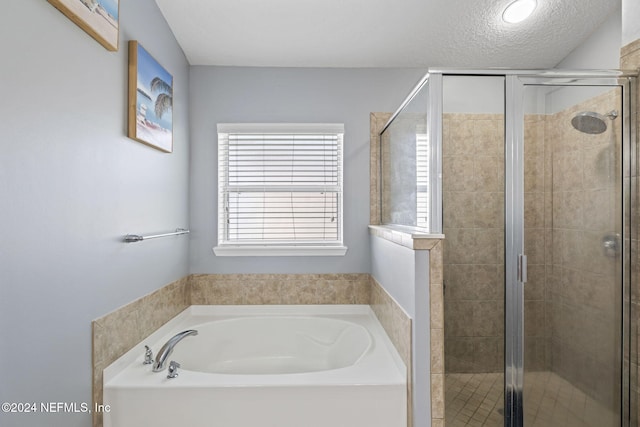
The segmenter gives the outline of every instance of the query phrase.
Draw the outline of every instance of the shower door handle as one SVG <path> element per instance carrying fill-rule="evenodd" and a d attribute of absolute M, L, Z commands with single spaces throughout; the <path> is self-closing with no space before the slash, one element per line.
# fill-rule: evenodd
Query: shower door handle
<path fill-rule="evenodd" d="M 518 257 L 518 280 L 524 284 L 527 282 L 527 256 L 523 254 L 519 254 Z"/>

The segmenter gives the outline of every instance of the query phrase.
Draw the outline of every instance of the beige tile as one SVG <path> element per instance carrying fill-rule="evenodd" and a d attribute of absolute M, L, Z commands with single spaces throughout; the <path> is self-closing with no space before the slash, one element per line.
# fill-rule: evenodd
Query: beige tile
<path fill-rule="evenodd" d="M 494 300 L 501 300 L 503 297 L 504 282 L 502 276 L 503 264 L 489 264 L 485 265 L 475 265 L 471 266 L 470 278 L 473 285 L 474 291 L 470 293 L 475 299 Z"/>
<path fill-rule="evenodd" d="M 443 214 L 447 221 L 447 227 L 456 228 L 473 228 L 475 219 L 474 216 L 474 193 L 470 192 L 461 192 L 445 191 L 443 194 Z"/>
<path fill-rule="evenodd" d="M 495 336 L 493 337 L 479 337 L 471 339 L 473 347 L 473 372 L 501 372 L 504 368 L 504 338 L 501 336 Z"/>
<path fill-rule="evenodd" d="M 443 284 L 443 243 L 439 240 L 431 249 L 429 254 L 430 270 L 430 276 L 429 280 L 432 285 L 439 284 Z"/>
<path fill-rule="evenodd" d="M 447 304 L 444 312 L 445 324 L 445 333 L 447 338 L 452 337 L 470 337 L 474 336 L 475 326 L 473 312 L 476 301 L 458 301 L 453 304 Z"/>
<path fill-rule="evenodd" d="M 396 348 L 399 354 L 406 366 L 411 366 L 411 320 L 395 301 L 388 294 L 372 277 L 371 282 L 371 306 L 378 319 Z"/>
<path fill-rule="evenodd" d="M 529 192 L 525 192 L 524 203 L 524 210 L 525 208 L 524 217 L 525 227 L 532 228 L 544 228 L 545 224 L 544 215 L 544 193 L 540 192 L 535 193 Z"/>
<path fill-rule="evenodd" d="M 502 121 L 496 120 L 474 120 L 473 139 L 475 147 L 475 155 L 487 155 L 500 157 L 504 151 L 504 134 L 503 129 L 500 125 Z"/>
<path fill-rule="evenodd" d="M 354 284 L 354 304 L 369 304 L 371 300 L 372 296 L 372 288 L 371 284 L 372 278 L 369 274 L 362 274 Z"/>
<path fill-rule="evenodd" d="M 191 282 L 192 303 L 198 305 L 202 304 L 205 305 L 235 305 L 242 304 L 244 299 L 244 292 L 239 283 L 243 283 L 241 275 L 204 275 L 198 277 Z"/>
<path fill-rule="evenodd" d="M 475 344 L 473 340 L 465 337 L 461 338 L 456 338 L 450 337 L 448 329 L 445 329 L 445 372 L 474 372 L 474 356 L 476 351 Z"/>
<path fill-rule="evenodd" d="M 460 120 L 454 119 L 442 124 L 448 124 L 444 129 L 444 135 L 450 136 L 446 139 L 443 139 L 443 156 L 463 155 L 468 154 L 473 152 L 474 130 L 474 125 L 473 121 L 464 119 Z"/>
<path fill-rule="evenodd" d="M 525 336 L 533 337 L 534 336 L 544 336 L 545 316 L 545 303 L 542 301 L 525 301 L 524 306 L 524 312 Z"/>
<path fill-rule="evenodd" d="M 499 228 L 504 226 L 504 193 L 500 192 L 477 192 L 473 194 L 473 205 L 468 205 L 462 208 L 473 212 L 473 222 L 472 227 L 483 228 Z M 449 226 L 454 226 L 448 221 Z"/>
<path fill-rule="evenodd" d="M 545 165 L 545 159 L 544 155 L 538 155 L 534 157 L 525 157 L 524 162 L 524 188 L 525 192 L 540 192 L 544 191 L 545 174 L 546 170 Z"/>
<path fill-rule="evenodd" d="M 432 418 L 444 418 L 445 414 L 444 374 L 431 374 L 431 410 Z"/>
<path fill-rule="evenodd" d="M 545 254 L 544 252 L 545 248 L 545 234 L 543 229 L 525 229 L 525 240 L 524 244 L 529 264 L 535 265 L 538 264 L 544 264 Z"/>
<path fill-rule="evenodd" d="M 430 286 L 430 317 L 431 315 L 430 324 L 432 329 L 442 329 L 444 326 L 444 309 L 443 290 L 443 286 L 439 284 L 435 284 Z"/>
<path fill-rule="evenodd" d="M 524 289 L 524 296 L 525 300 L 544 300 L 545 296 L 545 265 L 536 265 L 528 264 L 528 279 Z"/>
<path fill-rule="evenodd" d="M 413 249 L 418 250 L 434 250 L 435 247 L 440 244 L 443 238 L 437 237 L 439 238 L 414 238 L 413 243 Z"/>
<path fill-rule="evenodd" d="M 502 301 L 475 301 L 471 303 L 472 305 L 472 312 L 471 317 L 473 336 L 486 337 L 494 337 L 503 335 L 504 331 L 504 312 L 503 308 L 504 304 Z"/>
<path fill-rule="evenodd" d="M 92 324 L 92 391 L 94 403 L 102 404 L 102 370 L 132 348 L 141 340 L 188 306 L 189 293 L 190 289 L 188 278 L 183 278 L 138 299 L 106 315 L 94 320 Z M 102 414 L 95 412 L 92 417 L 93 425 L 98 426 L 102 425 Z"/>
<path fill-rule="evenodd" d="M 380 219 L 379 178 L 378 174 L 379 168 L 380 143 L 378 135 L 381 130 L 391 116 L 391 113 L 371 113 L 370 116 L 370 224 L 380 224 Z"/>
<path fill-rule="evenodd" d="M 431 334 L 431 373 L 437 374 L 438 373 L 444 373 L 444 329 L 434 329 L 432 328 L 430 332 Z"/>
<path fill-rule="evenodd" d="M 501 239 L 501 232 L 497 229 L 475 229 L 475 236 L 476 238 L 475 245 L 470 248 L 473 252 L 473 264 L 497 264 L 500 260 L 499 255 L 499 251 Z"/>
<path fill-rule="evenodd" d="M 476 299 L 478 296 L 476 292 L 476 288 L 473 281 L 473 273 L 475 266 L 473 265 L 456 265 L 455 268 L 449 268 L 446 280 L 446 301 L 450 303 L 460 300 Z"/>
<path fill-rule="evenodd" d="M 499 156 L 490 156 L 479 154 L 474 159 L 474 174 L 476 182 L 476 190 L 484 192 L 499 192 L 504 191 L 504 158 Z"/>
<path fill-rule="evenodd" d="M 584 223 L 583 219 L 584 209 L 584 191 L 559 191 L 553 193 L 553 226 L 557 228 L 582 228 Z"/>
<path fill-rule="evenodd" d="M 615 152 L 610 143 L 599 145 L 583 150 L 584 172 L 583 180 L 585 189 L 591 190 L 607 188 L 612 186 L 615 172 Z"/>
<path fill-rule="evenodd" d="M 476 186 L 476 177 L 474 173 L 474 157 L 468 153 L 463 155 L 447 156 L 442 158 L 443 164 L 443 191 L 466 192 L 471 192 L 475 190 Z"/>
<path fill-rule="evenodd" d="M 281 284 L 279 280 L 253 280 L 241 285 L 237 284 L 233 285 L 234 289 L 239 288 L 243 288 L 243 294 L 241 298 L 242 303 L 250 305 L 273 304 L 283 304 L 284 302 L 283 296 L 281 290 Z"/>
<path fill-rule="evenodd" d="M 457 264 L 470 264 L 474 263 L 475 250 L 477 245 L 476 230 L 472 229 L 464 229 L 448 228 L 445 217 L 445 232 L 446 238 L 444 241 L 444 255 L 446 260 L 453 261 Z"/>
<path fill-rule="evenodd" d="M 136 344 L 144 336 L 139 336 L 138 305 L 134 302 L 123 307 L 101 318 L 95 320 L 93 330 L 95 334 L 93 338 L 96 353 L 95 360 L 100 361 L 106 365 L 110 364 Z"/>
<path fill-rule="evenodd" d="M 578 191 L 583 189 L 584 181 L 583 167 L 584 161 L 584 155 L 582 150 L 576 150 L 572 151 L 564 152 L 564 156 L 562 159 L 562 169 L 560 170 L 554 171 L 554 177 L 556 173 L 562 174 L 563 178 L 562 182 L 564 186 L 563 190 Z"/>
<path fill-rule="evenodd" d="M 631 63 L 628 67 L 622 67 L 622 69 L 629 70 L 634 70 L 640 67 L 640 38 L 627 44 L 621 48 L 620 53 L 621 58 Z"/>
<path fill-rule="evenodd" d="M 289 282 L 283 282 L 281 289 L 284 304 L 317 304 L 319 300 L 319 296 L 317 290 L 317 284 L 313 282 L 305 282 L 301 283 Z"/>

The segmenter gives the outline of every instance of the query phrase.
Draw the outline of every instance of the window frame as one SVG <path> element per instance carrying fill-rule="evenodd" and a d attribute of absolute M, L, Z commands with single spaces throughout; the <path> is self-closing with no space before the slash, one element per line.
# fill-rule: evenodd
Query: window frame
<path fill-rule="evenodd" d="M 344 156 L 343 140 L 344 134 L 344 124 L 330 123 L 218 123 L 217 128 L 218 147 L 217 152 L 218 179 L 216 187 L 218 193 L 217 197 L 218 205 L 216 210 L 217 222 L 217 244 L 213 249 L 215 256 L 344 256 L 348 250 L 344 243 L 343 225 L 344 211 L 343 197 L 344 191 L 343 178 Z M 224 151 L 228 146 L 228 134 L 261 134 L 294 135 L 317 134 L 334 134 L 338 136 L 338 157 L 335 164 L 338 169 L 337 200 L 338 239 L 334 241 L 300 242 L 293 241 L 283 242 L 263 240 L 248 243 L 226 240 L 228 227 L 224 220 L 225 216 L 222 210 L 225 205 L 225 194 L 228 194 L 230 185 L 223 187 L 228 180 L 223 174 L 227 171 L 230 162 L 229 153 Z M 282 190 L 289 192 L 304 192 L 303 188 L 295 191 L 291 186 Z M 311 185 L 304 188 L 314 187 Z"/>

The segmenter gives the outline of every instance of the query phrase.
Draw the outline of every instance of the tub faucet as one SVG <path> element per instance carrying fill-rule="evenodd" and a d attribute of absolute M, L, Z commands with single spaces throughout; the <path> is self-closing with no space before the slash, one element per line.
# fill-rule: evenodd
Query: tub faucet
<path fill-rule="evenodd" d="M 145 354 L 143 364 L 152 364 L 153 362 L 153 354 L 149 346 L 145 345 Z"/>
<path fill-rule="evenodd" d="M 173 351 L 173 349 L 177 343 L 187 336 L 196 335 L 198 334 L 197 330 L 186 330 L 175 335 L 166 342 L 159 351 L 156 356 L 156 360 L 153 365 L 152 372 L 159 372 L 163 370 L 165 362 Z"/>
<path fill-rule="evenodd" d="M 167 378 L 169 379 L 173 379 L 177 377 L 178 377 L 178 369 L 181 365 L 178 363 L 172 360 L 169 365 Z"/>

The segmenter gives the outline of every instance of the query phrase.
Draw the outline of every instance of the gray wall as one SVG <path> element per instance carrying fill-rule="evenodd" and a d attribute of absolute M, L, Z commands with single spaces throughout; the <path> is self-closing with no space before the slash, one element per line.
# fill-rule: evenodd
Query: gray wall
<path fill-rule="evenodd" d="M 45 0 L 4 2 L 0 20 L 0 32 L 4 41 L 0 85 L 3 100 L 0 104 L 0 197 L 2 201 L 0 235 L 0 402 L 91 402 L 91 320 L 141 296 L 188 274 L 188 238 L 182 236 L 127 245 L 119 241 L 125 233 L 161 232 L 180 226 L 188 226 L 188 64 L 153 0 L 121 1 L 120 51 L 110 53 Z M 126 138 L 127 40 L 136 38 L 174 77 L 174 153 L 166 154 Z M 0 414 L 1 426 L 90 426 L 90 414 Z"/>
<path fill-rule="evenodd" d="M 620 65 L 621 30 L 622 20 L 621 9 L 616 9 L 599 28 L 594 31 L 589 37 L 558 64 L 555 68 L 564 69 L 618 69 Z M 583 87 L 567 87 L 559 89 L 551 89 L 547 91 L 540 91 L 536 90 L 541 98 L 539 104 L 542 108 L 537 112 L 546 114 L 557 113 L 608 91 L 608 88 L 596 87 L 587 88 Z"/>
<path fill-rule="evenodd" d="M 605 22 L 598 28 L 594 32 L 559 63 L 555 68 L 576 69 L 614 69 L 619 68 L 622 31 L 622 9 L 619 8 L 612 12 Z"/>
<path fill-rule="evenodd" d="M 211 67 L 191 67 L 190 117 L 191 121 L 191 223 L 192 227 L 190 259 L 192 273 L 319 273 L 370 272 L 368 223 L 369 218 L 369 113 L 377 111 L 394 111 L 423 74 L 423 69 L 310 69 Z M 216 257 L 211 250 L 217 244 L 217 143 L 216 124 L 220 122 L 336 122 L 345 124 L 344 151 L 344 240 L 349 249 L 345 257 Z"/>
<path fill-rule="evenodd" d="M 638 25 L 640 17 L 640 3 L 635 0 L 622 0 L 623 21 L 622 24 L 622 41 L 621 39 L 622 47 L 639 39 L 640 39 L 640 25 Z"/>

